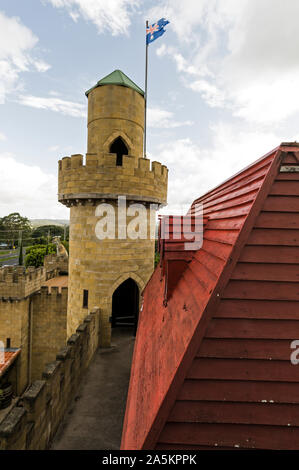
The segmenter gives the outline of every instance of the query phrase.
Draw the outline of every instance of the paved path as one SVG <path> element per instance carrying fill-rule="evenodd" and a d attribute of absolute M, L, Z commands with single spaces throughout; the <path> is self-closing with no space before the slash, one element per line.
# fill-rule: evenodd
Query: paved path
<path fill-rule="evenodd" d="M 19 250 L 11 250 L 11 254 L 2 255 L 1 250 L 0 251 L 0 267 L 3 266 L 11 266 L 18 265 L 19 263 Z M 25 260 L 26 252 L 26 248 L 24 248 L 23 251 L 23 260 Z"/>
<path fill-rule="evenodd" d="M 17 265 L 19 264 L 19 260 L 18 257 L 14 256 L 8 258 L 10 259 L 7 259 L 9 255 L 8 254 L 6 258 L 4 255 L 1 259 L 0 257 L 0 267 L 3 266 L 12 266 Z"/>
<path fill-rule="evenodd" d="M 114 347 L 104 350 L 98 349 L 87 371 L 77 392 L 75 399 L 68 409 L 65 418 L 54 439 L 51 449 L 58 450 L 114 450 L 119 449 L 130 373 L 131 360 L 134 344 L 134 339 L 131 332 L 125 329 L 116 329 L 112 343 Z"/>

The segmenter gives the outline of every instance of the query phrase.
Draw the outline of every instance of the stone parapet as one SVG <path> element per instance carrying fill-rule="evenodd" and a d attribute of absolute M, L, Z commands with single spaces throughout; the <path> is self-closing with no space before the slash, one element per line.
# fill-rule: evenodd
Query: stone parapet
<path fill-rule="evenodd" d="M 30 267 L 26 270 L 24 267 L 14 266 L 5 266 L 0 269 L 0 298 L 10 300 L 19 300 L 27 297 L 34 292 L 40 289 L 41 285 L 46 281 L 46 271 L 43 267 L 39 268 Z"/>
<path fill-rule="evenodd" d="M 48 275 L 54 271 L 58 273 L 59 274 L 67 274 L 68 272 L 68 259 L 67 257 L 63 255 L 50 254 L 45 257 L 44 262 L 44 266 Z"/>
<path fill-rule="evenodd" d="M 77 387 L 93 356 L 98 346 L 99 328 L 99 309 L 93 309 L 67 343 L 58 353 L 54 362 L 47 364 L 42 375 L 41 379 L 34 381 L 27 391 L 21 397 L 9 413 L 0 424 L 0 450 L 43 450 L 48 448 L 62 420 L 68 406 L 75 395 Z"/>
<path fill-rule="evenodd" d="M 20 300 L 29 296 L 40 289 L 42 284 L 49 279 L 57 276 L 60 272 L 64 272 L 68 269 L 67 264 L 63 256 L 58 256 L 54 255 L 49 255 L 45 257 L 44 266 L 39 268 L 29 267 L 26 269 L 22 266 L 3 266 L 0 270 L 0 299 L 5 300 Z"/>
<path fill-rule="evenodd" d="M 83 155 L 74 155 L 70 157 L 65 157 L 59 161 L 59 201 L 68 206 L 73 205 L 82 200 L 91 200 L 116 199 L 118 195 L 124 195 L 136 202 L 149 202 L 165 205 L 167 200 L 168 168 L 164 165 L 155 161 L 150 164 L 150 160 L 142 158 L 137 159 L 137 167 L 135 158 L 129 155 L 123 157 L 123 166 L 116 166 L 116 154 L 108 154 L 86 155 L 86 164 L 83 165 Z"/>

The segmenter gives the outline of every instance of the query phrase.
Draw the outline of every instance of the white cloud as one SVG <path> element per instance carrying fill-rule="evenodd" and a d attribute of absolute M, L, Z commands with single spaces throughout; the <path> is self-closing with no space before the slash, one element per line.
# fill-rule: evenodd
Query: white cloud
<path fill-rule="evenodd" d="M 175 128 L 183 126 L 189 126 L 194 123 L 191 121 L 175 121 L 174 117 L 174 113 L 170 111 L 157 108 L 149 108 L 147 112 L 148 122 L 149 127 L 166 129 Z"/>
<path fill-rule="evenodd" d="M 202 76 L 211 75 L 211 73 L 207 67 L 207 66 L 199 69 L 193 65 L 188 63 L 188 61 L 184 58 L 182 54 L 178 52 L 176 48 L 172 46 L 167 46 L 163 43 L 156 51 L 157 56 L 160 57 L 167 55 L 171 56 L 174 61 L 175 61 L 178 71 L 188 73 L 186 74 L 197 76 Z"/>
<path fill-rule="evenodd" d="M 38 72 L 45 72 L 51 68 L 51 66 L 45 62 L 41 60 L 36 60 L 34 63 L 34 65 Z"/>
<path fill-rule="evenodd" d="M 18 103 L 27 106 L 39 109 L 49 110 L 73 117 L 82 117 L 86 118 L 87 113 L 86 109 L 86 105 L 79 103 L 69 101 L 54 97 L 40 97 L 29 95 L 20 95 L 17 100 Z"/>
<path fill-rule="evenodd" d="M 58 97 L 62 96 L 62 93 L 60 92 L 58 92 L 54 90 L 50 90 L 48 93 L 49 95 L 54 97 Z"/>
<path fill-rule="evenodd" d="M 54 145 L 48 148 L 50 149 L 47 149 L 51 152 L 56 152 L 58 151 L 60 147 L 58 145 Z"/>
<path fill-rule="evenodd" d="M 57 201 L 57 176 L 45 173 L 37 166 L 31 166 L 18 162 L 12 154 L 6 153 L 0 155 L 1 180 L 0 191 L 0 217 L 16 211 L 30 218 L 68 218 L 68 210 Z"/>
<path fill-rule="evenodd" d="M 194 30 L 198 25 L 199 21 L 204 18 L 209 10 L 213 10 L 215 0 L 170 0 L 172 1 L 166 0 L 160 2 L 157 6 L 151 8 L 147 15 L 152 23 L 162 16 L 171 21 L 171 28 L 177 34 L 181 41 L 188 43 L 194 40 L 199 41 L 200 39 L 198 34 Z"/>
<path fill-rule="evenodd" d="M 0 141 L 3 141 L 7 140 L 6 135 L 5 134 L 0 132 Z"/>
<path fill-rule="evenodd" d="M 128 34 L 128 29 L 131 23 L 131 18 L 133 13 L 136 13 L 137 9 L 140 4 L 140 0 L 60 0 L 46 0 L 49 2 L 56 8 L 66 8 L 74 22 L 75 20 L 76 23 L 81 15 L 86 21 L 92 21 L 97 27 L 99 34 L 107 31 L 113 33 L 111 35 Z"/>
<path fill-rule="evenodd" d="M 19 76 L 21 72 L 25 72 L 33 68 L 40 72 L 48 70 L 50 66 L 43 61 L 35 58 L 32 53 L 39 39 L 32 33 L 32 31 L 21 23 L 20 19 L 13 17 L 7 17 L 4 13 L 0 12 L 0 103 L 4 103 L 6 95 L 10 92 L 14 91 L 19 85 Z"/>
<path fill-rule="evenodd" d="M 173 0 L 165 12 L 166 2 L 162 2 L 160 7 L 156 7 L 149 12 L 156 17 L 165 13 L 171 21 L 170 27 L 177 35 L 178 43 L 176 47 L 161 46 L 157 51 L 159 56 L 167 55 L 174 60 L 186 86 L 199 93 L 209 106 L 216 106 L 229 108 L 233 115 L 258 124 L 277 124 L 299 112 L 299 94 L 298 90 L 299 76 L 298 48 L 299 38 L 298 18 L 299 12 L 299 2 L 295 0 L 271 0 L 271 2 L 263 0 L 200 0 Z"/>
<path fill-rule="evenodd" d="M 74 117 L 82 117 L 86 118 L 87 114 L 86 105 L 65 100 L 58 97 L 54 91 L 50 92 L 51 97 L 40 97 L 29 95 L 20 95 L 17 99 L 17 103 L 39 109 L 49 110 Z M 176 121 L 174 118 L 174 113 L 170 111 L 159 108 L 148 108 L 148 127 L 168 129 L 193 125 L 193 122 L 189 120 L 185 121 Z"/>
<path fill-rule="evenodd" d="M 190 88 L 195 91 L 201 93 L 204 100 L 208 103 L 210 107 L 218 107 L 225 106 L 225 94 L 215 85 L 207 80 L 203 79 L 199 79 L 194 81 L 189 84 Z"/>
<path fill-rule="evenodd" d="M 169 170 L 168 200 L 169 205 L 164 212 L 170 213 L 179 205 L 191 204 L 193 200 L 224 181 L 280 144 L 280 140 L 274 132 L 258 132 L 244 128 L 238 125 L 219 123 L 212 127 L 212 144 L 208 147 L 201 147 L 190 139 L 180 139 L 175 141 L 165 142 L 158 148 L 159 161 L 168 166 Z"/>

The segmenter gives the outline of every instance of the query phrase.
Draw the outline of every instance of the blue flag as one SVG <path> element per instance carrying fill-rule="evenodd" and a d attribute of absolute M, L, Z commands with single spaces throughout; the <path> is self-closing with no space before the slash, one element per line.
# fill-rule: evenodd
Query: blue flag
<path fill-rule="evenodd" d="M 169 21 L 164 18 L 162 18 L 157 22 L 153 24 L 146 29 L 146 44 L 148 44 L 152 42 L 165 33 L 166 31 L 164 28 L 168 23 L 169 25 Z"/>

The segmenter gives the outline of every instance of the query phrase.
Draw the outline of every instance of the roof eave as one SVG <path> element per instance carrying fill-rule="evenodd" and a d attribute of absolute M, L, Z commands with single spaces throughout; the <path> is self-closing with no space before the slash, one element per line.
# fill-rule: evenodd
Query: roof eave
<path fill-rule="evenodd" d="M 144 91 L 136 85 L 136 88 L 134 88 L 128 85 L 123 82 L 116 82 L 112 84 L 108 83 L 107 84 L 103 83 L 100 83 L 100 80 L 98 83 L 84 93 L 88 98 L 89 93 L 95 89 L 101 86 L 105 86 L 112 85 L 121 86 L 132 89 L 133 90 L 140 94 L 140 95 L 144 97 L 145 95 Z"/>

